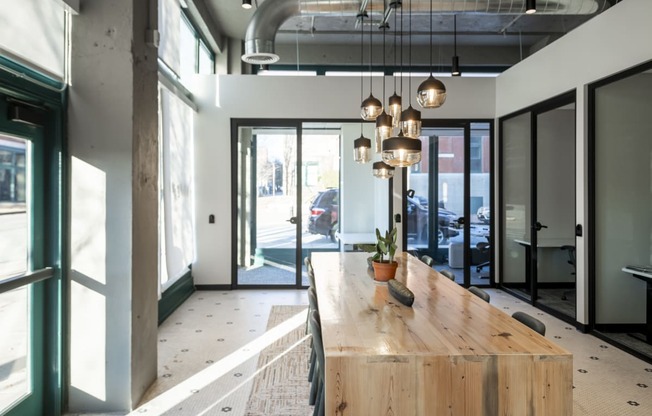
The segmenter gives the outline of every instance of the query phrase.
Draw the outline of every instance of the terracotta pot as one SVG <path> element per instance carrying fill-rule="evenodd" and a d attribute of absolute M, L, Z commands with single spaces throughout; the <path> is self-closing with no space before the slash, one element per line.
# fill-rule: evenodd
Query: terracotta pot
<path fill-rule="evenodd" d="M 395 261 L 391 263 L 383 263 L 374 261 L 373 263 L 374 273 L 374 277 L 376 281 L 380 281 L 385 282 L 395 277 L 396 271 L 399 264 Z"/>

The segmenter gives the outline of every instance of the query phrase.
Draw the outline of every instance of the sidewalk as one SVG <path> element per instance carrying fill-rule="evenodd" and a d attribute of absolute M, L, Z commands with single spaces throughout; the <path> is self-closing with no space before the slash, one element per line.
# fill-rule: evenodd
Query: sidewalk
<path fill-rule="evenodd" d="M 26 203 L 0 202 L 0 215 L 8 214 L 21 213 L 26 211 Z"/>

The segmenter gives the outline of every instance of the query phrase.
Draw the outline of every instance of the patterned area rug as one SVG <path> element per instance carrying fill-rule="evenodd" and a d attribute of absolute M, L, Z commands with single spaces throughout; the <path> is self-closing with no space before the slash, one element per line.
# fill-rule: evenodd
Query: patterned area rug
<path fill-rule="evenodd" d="M 313 408 L 308 403 L 310 384 L 307 379 L 308 375 L 310 348 L 310 337 L 306 337 L 305 326 L 302 325 L 262 351 L 258 361 L 258 373 L 254 379 L 252 391 L 246 408 L 245 415 L 250 416 L 307 416 L 312 414 Z M 273 305 L 268 322 L 268 330 L 306 309 L 306 306 L 292 305 Z"/>

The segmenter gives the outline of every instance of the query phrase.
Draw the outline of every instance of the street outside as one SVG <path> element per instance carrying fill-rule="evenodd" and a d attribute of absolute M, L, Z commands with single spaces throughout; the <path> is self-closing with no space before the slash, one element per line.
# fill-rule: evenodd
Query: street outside
<path fill-rule="evenodd" d="M 28 393 L 28 325 L 29 310 L 28 287 L 22 287 L 5 293 L 0 294 L 0 338 L 0 413 L 22 396 Z M 27 246 L 27 224 L 25 212 L 8 212 L 0 212 L 0 279 L 2 279 L 22 273 L 26 270 Z"/>

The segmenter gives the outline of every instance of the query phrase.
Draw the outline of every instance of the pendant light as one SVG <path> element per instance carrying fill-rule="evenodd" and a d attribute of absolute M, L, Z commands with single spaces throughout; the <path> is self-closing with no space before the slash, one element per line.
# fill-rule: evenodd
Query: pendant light
<path fill-rule="evenodd" d="M 360 121 L 360 137 L 354 140 L 354 161 L 358 163 L 368 163 L 371 159 L 371 140 L 363 136 L 363 123 Z M 362 29 L 363 25 L 364 14 L 362 13 L 357 15 L 361 26 L 361 31 L 360 40 L 361 38 L 360 49 L 361 62 L 360 65 L 360 98 L 362 101 L 363 95 L 363 78 L 362 74 L 363 56 L 363 33 Z"/>
<path fill-rule="evenodd" d="M 373 57 L 372 28 L 371 19 L 370 15 L 370 29 L 369 33 L 370 45 L 369 76 L 370 82 L 370 93 L 369 97 L 362 102 L 361 107 L 361 116 L 363 120 L 368 121 L 375 121 L 378 116 L 380 115 L 383 110 L 382 103 L 376 98 L 372 95 L 373 83 L 372 69 Z"/>
<path fill-rule="evenodd" d="M 411 62 L 412 49 L 411 30 L 412 24 L 411 20 L 412 0 L 410 0 L 409 15 L 409 71 L 409 88 L 408 99 L 409 107 L 401 113 L 401 129 L 404 136 L 415 138 L 415 139 L 419 137 L 421 130 L 421 112 L 414 109 L 411 105 Z"/>
<path fill-rule="evenodd" d="M 461 73 L 459 65 L 459 57 L 457 56 L 456 39 L 456 15 L 454 15 L 454 55 L 452 59 L 451 75 L 454 76 L 461 76 Z"/>
<path fill-rule="evenodd" d="M 373 163 L 373 175 L 378 178 L 384 179 L 388 179 L 393 177 L 395 172 L 395 168 L 389 165 L 382 161 Z"/>
<path fill-rule="evenodd" d="M 250 9 L 252 8 L 252 4 L 251 0 L 243 0 L 242 3 L 242 8 L 245 9 Z"/>
<path fill-rule="evenodd" d="M 525 13 L 528 14 L 532 14 L 536 13 L 537 10 L 536 5 L 536 0 L 526 0 L 526 8 Z"/>
<path fill-rule="evenodd" d="M 408 167 L 421 161 L 421 151 L 422 147 L 421 140 L 407 137 L 406 138 L 401 131 L 397 137 L 393 137 L 383 142 L 382 160 L 391 166 L 398 167 Z"/>
<path fill-rule="evenodd" d="M 361 136 L 354 140 L 354 162 L 365 164 L 371 160 L 371 140 L 363 136 L 361 127 Z"/>
<path fill-rule="evenodd" d="M 391 137 L 393 123 L 392 116 L 387 114 L 383 109 L 382 113 L 377 117 L 376 122 L 375 139 L 376 137 L 376 153 L 381 153 L 382 149 L 382 142 Z M 385 99 L 385 59 L 385 35 L 386 31 L 389 27 L 388 23 L 384 23 L 380 26 L 383 31 L 383 75 L 382 79 L 383 83 L 383 92 L 382 99 Z"/>
<path fill-rule="evenodd" d="M 393 73 L 394 91 L 393 95 L 389 97 L 388 104 L 388 109 L 387 113 L 392 117 L 392 127 L 399 127 L 401 113 L 402 111 L 402 100 L 401 96 L 397 95 L 396 90 L 396 77 Z M 401 3 L 393 2 L 389 6 L 394 8 L 394 44 L 393 48 L 394 58 L 394 72 L 396 68 L 396 56 L 397 50 L 396 46 L 397 30 L 397 15 L 398 13 L 396 9 Z M 401 50 L 401 62 L 402 60 L 402 48 Z M 402 20 L 401 23 L 402 26 Z M 401 32 L 402 35 L 402 29 Z"/>
<path fill-rule="evenodd" d="M 445 102 L 446 96 L 446 90 L 444 84 L 433 76 L 432 71 L 432 40 L 433 36 L 432 23 L 432 0 L 430 0 L 430 76 L 425 81 L 421 83 L 417 91 L 417 101 L 422 108 L 438 108 Z"/>

